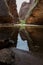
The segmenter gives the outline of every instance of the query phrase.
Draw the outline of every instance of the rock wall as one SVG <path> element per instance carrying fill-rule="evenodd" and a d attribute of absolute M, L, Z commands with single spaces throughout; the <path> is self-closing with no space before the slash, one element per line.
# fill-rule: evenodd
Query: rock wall
<path fill-rule="evenodd" d="M 16 8 L 17 6 L 16 6 L 16 0 L 0 0 L 0 22 L 2 25 L 0 25 L 1 27 L 0 27 L 0 40 L 6 40 L 9 39 L 9 38 L 12 39 L 14 41 L 14 46 L 16 46 L 17 43 L 18 28 L 17 27 L 5 27 L 4 25 L 5 25 L 5 23 L 8 23 L 8 24 L 6 24 L 6 26 L 8 26 L 8 25 L 10 26 L 9 24 L 11 24 L 13 26 L 12 23 L 16 24 L 15 23 L 18 23 L 19 19 L 18 19 L 18 13 L 17 13 L 17 9 Z M 2 48 L 6 47 L 7 45 L 9 45 L 9 42 L 7 43 L 6 42 L 0 42 L 0 46 Z M 13 36 L 11 37 L 11 35 Z M 12 35 L 13 32 L 13 35 Z M 4 27 L 3 27 L 4 26 Z"/>
<path fill-rule="evenodd" d="M 19 21 L 17 10 L 16 0 L 7 0 L 7 1 L 9 8 L 11 15 L 12 13 L 13 21 L 11 22 L 16 23 Z"/>
<path fill-rule="evenodd" d="M 41 0 L 42 1 L 39 0 L 39 2 L 35 8 L 34 8 L 32 13 L 30 17 L 28 18 L 27 19 L 26 23 L 28 23 L 33 24 L 31 23 L 36 24 L 41 24 L 39 25 L 43 24 L 43 1 Z"/>
<path fill-rule="evenodd" d="M 30 36 L 33 42 L 29 44 L 29 39 L 28 42 L 29 45 L 28 45 L 30 48 L 30 50 L 35 51 L 43 51 L 43 0 L 39 0 L 38 4 L 37 5 L 32 11 L 32 13 L 30 12 L 31 13 L 30 17 L 27 18 L 26 23 L 27 24 L 31 24 L 35 25 L 33 24 L 37 25 L 41 25 L 42 26 L 35 27 L 27 26 L 26 29 L 28 32 L 28 33 Z M 23 20 L 25 19 L 25 14 L 26 16 L 25 11 L 27 14 L 26 9 L 28 12 L 29 8 L 29 3 L 23 3 L 21 7 L 19 15 L 20 15 L 20 19 L 24 19 Z M 31 0 L 31 2 L 32 2 L 32 1 Z M 31 4 L 30 3 L 30 5 L 31 5 Z M 29 14 L 28 13 L 28 15 L 29 15 Z M 29 37 L 29 36 L 28 35 L 28 37 Z"/>
<path fill-rule="evenodd" d="M 29 3 L 23 2 L 21 8 L 20 9 L 19 16 L 22 21 L 25 17 L 27 11 L 29 7 L 28 8 Z"/>
<path fill-rule="evenodd" d="M 29 24 L 33 24 L 40 25 L 42 26 L 34 27 L 29 26 L 31 27 L 27 27 L 28 34 L 29 32 L 30 34 L 30 35 L 33 41 L 34 42 L 30 44 L 30 49 L 34 51 L 40 51 L 38 52 L 42 51 L 43 53 L 43 0 L 39 0 L 39 2 L 35 8 L 34 8 L 32 13 L 30 17 L 28 18 L 27 19 L 26 23 Z"/>
<path fill-rule="evenodd" d="M 31 5 L 33 1 L 34 0 L 30 0 L 30 3 L 24 2 L 22 4 L 19 12 L 19 16 L 21 20 L 24 20 L 27 13 L 29 9 L 29 8 Z"/>
<path fill-rule="evenodd" d="M 15 53 L 14 52 L 10 50 L 10 48 L 6 49 L 4 49 L 0 50 L 0 65 L 15 65 Z"/>
<path fill-rule="evenodd" d="M 18 21 L 18 16 L 16 6 L 17 8 L 16 4 L 16 0 L 0 0 L 0 23 L 12 23 L 10 22 L 15 23 Z"/>

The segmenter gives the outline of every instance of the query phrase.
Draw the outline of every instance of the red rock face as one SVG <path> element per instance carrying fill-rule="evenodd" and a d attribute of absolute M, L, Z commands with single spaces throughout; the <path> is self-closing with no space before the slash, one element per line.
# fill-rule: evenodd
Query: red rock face
<path fill-rule="evenodd" d="M 32 13 L 30 17 L 26 19 L 28 20 L 26 22 L 30 24 L 41 24 L 39 25 L 43 24 L 43 1 L 39 1 L 39 2 L 35 8 L 34 8 Z"/>

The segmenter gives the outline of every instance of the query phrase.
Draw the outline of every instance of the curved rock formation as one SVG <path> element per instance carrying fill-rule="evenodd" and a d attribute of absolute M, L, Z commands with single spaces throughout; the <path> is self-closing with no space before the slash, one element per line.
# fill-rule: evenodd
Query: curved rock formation
<path fill-rule="evenodd" d="M 30 3 L 24 2 L 22 4 L 20 9 L 19 16 L 21 20 L 24 20 L 27 13 L 30 7 L 34 0 L 30 0 Z"/>
<path fill-rule="evenodd" d="M 15 64 L 15 53 L 12 53 L 14 52 L 10 50 L 10 48 L 6 49 L 4 49 L 0 50 L 0 65 L 10 65 Z"/>
<path fill-rule="evenodd" d="M 22 21 L 25 17 L 27 11 L 29 7 L 28 8 L 29 3 L 23 2 L 21 8 L 20 9 L 19 16 Z"/>

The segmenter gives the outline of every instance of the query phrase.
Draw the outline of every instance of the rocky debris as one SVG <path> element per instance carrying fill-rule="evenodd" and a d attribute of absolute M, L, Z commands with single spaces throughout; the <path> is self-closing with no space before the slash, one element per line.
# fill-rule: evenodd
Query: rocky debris
<path fill-rule="evenodd" d="M 18 49 L 17 49 L 13 47 L 11 48 L 5 49 L 7 48 L 0 50 L 0 65 L 4 65 L 2 64 L 6 65 L 4 64 L 9 65 L 43 65 L 43 54 L 35 53 L 33 53 L 25 51 Z"/>
<path fill-rule="evenodd" d="M 18 19 L 18 16 L 16 6 L 17 8 L 16 4 L 16 0 L 0 0 L 0 23 L 12 23 L 10 22 L 15 23 L 17 23 Z"/>
<path fill-rule="evenodd" d="M 11 48 L 7 49 L 4 49 L 0 50 L 0 63 L 2 63 L 2 65 L 4 64 L 5 65 L 5 64 L 12 65 L 14 62 L 15 64 L 15 53 L 14 53 L 9 49 Z"/>

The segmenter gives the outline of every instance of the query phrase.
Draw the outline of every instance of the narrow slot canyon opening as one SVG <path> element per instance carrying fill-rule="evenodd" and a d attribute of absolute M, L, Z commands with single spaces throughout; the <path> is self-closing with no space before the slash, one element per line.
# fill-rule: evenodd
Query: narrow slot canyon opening
<path fill-rule="evenodd" d="M 28 44 L 26 39 L 25 41 L 23 40 L 22 39 L 19 33 L 18 34 L 17 46 L 16 48 L 21 50 L 28 51 L 29 51 L 29 49 Z"/>
<path fill-rule="evenodd" d="M 23 2 L 30 2 L 30 0 L 16 0 L 17 8 L 18 13 L 19 13 L 21 6 Z"/>

